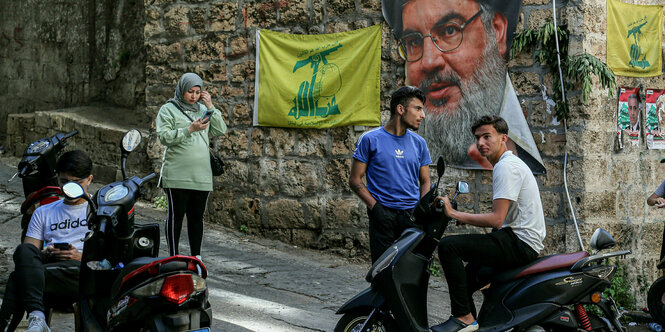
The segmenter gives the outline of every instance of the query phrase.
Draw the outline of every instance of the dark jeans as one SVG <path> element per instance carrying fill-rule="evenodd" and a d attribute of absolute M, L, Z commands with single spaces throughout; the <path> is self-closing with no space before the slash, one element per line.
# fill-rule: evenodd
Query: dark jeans
<path fill-rule="evenodd" d="M 203 218 L 210 192 L 184 189 L 168 188 L 163 188 L 166 194 L 168 205 L 168 214 L 165 227 L 165 233 L 170 256 L 178 255 L 179 240 L 182 228 L 183 219 L 186 214 L 187 217 L 187 227 L 191 256 L 200 255 L 204 226 L 204 222 Z"/>
<path fill-rule="evenodd" d="M 458 235 L 445 237 L 440 240 L 438 250 L 443 271 L 448 284 L 451 302 L 452 316 L 459 317 L 471 313 L 475 318 L 476 314 L 472 296 L 474 292 L 484 285 L 477 281 L 476 275 L 480 267 L 485 266 L 503 269 L 513 268 L 528 264 L 537 258 L 538 254 L 524 242 L 519 239 L 510 228 L 504 228 L 487 234 L 476 234 Z M 465 269 L 463 262 L 468 262 Z"/>
<path fill-rule="evenodd" d="M 386 207 L 377 202 L 371 211 L 368 207 L 369 225 L 369 231 L 370 249 L 372 264 L 376 261 L 391 244 L 400 236 L 405 229 L 417 226 L 411 222 L 410 217 L 413 209 L 405 210 L 399 210 Z"/>
<path fill-rule="evenodd" d="M 80 262 L 72 260 L 66 261 L 49 262 L 42 254 L 40 250 L 31 244 L 21 244 L 16 249 L 13 256 L 16 270 L 10 274 L 5 291 L 0 314 L 3 321 L 13 314 L 24 310 L 28 313 L 36 310 L 45 312 L 45 299 L 54 304 L 61 305 L 71 304 L 78 299 L 78 286 L 80 266 Z"/>

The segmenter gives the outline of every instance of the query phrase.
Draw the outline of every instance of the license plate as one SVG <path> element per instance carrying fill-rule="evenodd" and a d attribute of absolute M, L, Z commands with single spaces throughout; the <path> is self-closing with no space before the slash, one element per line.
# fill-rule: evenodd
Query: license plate
<path fill-rule="evenodd" d="M 190 330 L 187 332 L 209 332 L 210 330 L 210 328 L 200 328 L 202 329 Z"/>

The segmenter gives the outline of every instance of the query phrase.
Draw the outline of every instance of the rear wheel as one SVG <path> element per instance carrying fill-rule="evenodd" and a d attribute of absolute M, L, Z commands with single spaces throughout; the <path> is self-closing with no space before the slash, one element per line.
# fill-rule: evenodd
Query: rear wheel
<path fill-rule="evenodd" d="M 373 321 L 361 331 L 360 329 L 362 325 L 368 317 L 371 312 L 370 308 L 356 310 L 345 314 L 344 314 L 335 327 L 334 332 L 396 332 L 398 331 L 395 320 L 391 316 L 380 314 L 373 316 Z"/>
<path fill-rule="evenodd" d="M 661 277 L 654 282 L 649 289 L 648 294 L 647 301 L 649 312 L 653 319 L 661 325 L 665 325 L 665 277 Z"/>

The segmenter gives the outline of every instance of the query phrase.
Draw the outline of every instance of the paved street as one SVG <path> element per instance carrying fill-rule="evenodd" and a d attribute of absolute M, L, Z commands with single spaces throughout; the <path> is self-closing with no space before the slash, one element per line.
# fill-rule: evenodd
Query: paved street
<path fill-rule="evenodd" d="M 339 317 L 334 312 L 346 301 L 368 285 L 363 279 L 369 265 L 312 250 L 295 247 L 278 242 L 246 235 L 208 222 L 203 242 L 203 260 L 209 271 L 208 283 L 214 319 L 212 331 L 253 331 L 332 331 Z M 0 155 L 0 293 L 4 293 L 7 276 L 14 269 L 11 256 L 20 236 L 20 205 L 23 199 L 20 179 L 16 178 L 11 182 L 6 182 L 15 172 L 18 159 Z M 441 278 L 436 277 L 431 281 L 428 305 L 431 324 L 442 321 L 449 313 L 447 288 Z M 138 202 L 137 207 L 137 223 L 161 222 L 166 212 L 154 208 L 147 202 Z M 55 313 L 51 324 L 54 331 L 74 331 L 73 314 Z M 629 327 L 629 332 L 648 332 L 645 324 Z M 181 240 L 182 252 L 188 252 L 186 233 Z M 161 243 L 161 254 L 167 256 L 165 242 Z M 102 184 L 94 183 L 92 189 L 96 191 Z M 25 329 L 25 319 L 19 330 Z M 479 304 L 480 298 L 478 294 L 475 301 Z"/>
<path fill-rule="evenodd" d="M 369 265 L 351 261 L 317 251 L 290 246 L 279 242 L 245 235 L 239 232 L 223 228 L 207 222 L 203 248 L 203 260 L 210 273 L 208 280 L 214 320 L 213 331 L 332 331 L 339 317 L 334 312 L 346 301 L 368 285 L 363 279 Z M 20 221 L 19 208 L 23 198 L 20 178 L 6 183 L 16 170 L 18 159 L 0 155 L 0 291 L 4 293 L 4 285 L 8 274 L 13 268 L 11 256 L 20 236 Z M 429 309 L 432 322 L 438 322 L 449 313 L 445 284 L 438 277 L 431 285 Z M 137 206 L 137 222 L 161 222 L 166 212 L 152 208 L 151 203 L 141 202 Z M 73 331 L 73 314 L 58 313 L 54 316 L 52 324 L 54 331 Z M 188 252 L 186 236 L 184 233 L 181 244 L 184 253 Z M 161 244 L 162 254 L 166 256 L 165 243 Z M 97 190 L 102 184 L 96 184 L 92 189 Z"/>

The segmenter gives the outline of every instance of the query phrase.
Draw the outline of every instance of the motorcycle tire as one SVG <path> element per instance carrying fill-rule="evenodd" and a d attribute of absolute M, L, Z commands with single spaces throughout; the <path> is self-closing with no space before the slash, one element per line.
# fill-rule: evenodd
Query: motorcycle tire
<path fill-rule="evenodd" d="M 654 282 L 651 286 L 648 291 L 647 298 L 647 303 L 650 314 L 655 321 L 661 325 L 665 325 L 665 277 L 661 277 Z"/>
<path fill-rule="evenodd" d="M 361 332 L 360 327 L 365 320 L 366 320 L 372 309 L 369 308 L 352 311 L 344 314 L 335 326 L 334 332 Z M 381 332 L 397 332 L 398 330 L 395 320 L 390 315 L 383 315 L 379 320 L 375 320 L 369 328 L 362 331 Z"/>

